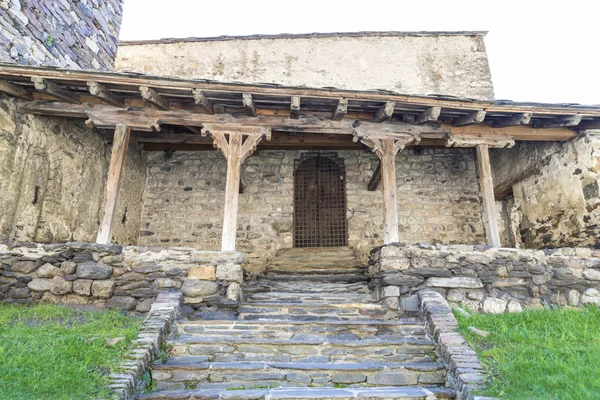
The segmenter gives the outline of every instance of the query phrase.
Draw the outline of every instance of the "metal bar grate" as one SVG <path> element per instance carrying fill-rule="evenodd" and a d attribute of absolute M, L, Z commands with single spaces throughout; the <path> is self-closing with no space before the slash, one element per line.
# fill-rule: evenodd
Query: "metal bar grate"
<path fill-rule="evenodd" d="M 334 247 L 347 245 L 346 197 L 345 188 L 346 179 L 343 160 L 337 157 L 336 153 L 305 153 L 295 162 L 294 183 L 294 247 Z"/>

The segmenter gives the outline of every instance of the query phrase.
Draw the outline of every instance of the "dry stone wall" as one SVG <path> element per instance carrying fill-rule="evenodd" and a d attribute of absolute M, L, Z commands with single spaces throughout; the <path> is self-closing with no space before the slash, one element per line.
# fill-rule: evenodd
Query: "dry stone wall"
<path fill-rule="evenodd" d="M 369 270 L 377 294 L 382 301 L 391 306 L 409 310 L 414 308 L 417 301 L 417 292 L 422 289 L 431 289 L 440 293 L 451 303 L 463 305 L 471 309 L 489 313 L 520 312 L 524 307 L 541 308 L 548 306 L 600 305 L 600 252 L 585 248 L 567 248 L 552 250 L 524 250 L 504 248 L 491 248 L 485 245 L 473 246 L 460 245 L 436 246 L 422 243 L 414 245 L 391 244 L 373 250 L 370 261 Z"/>
<path fill-rule="evenodd" d="M 40 242 L 95 241 L 98 229 L 99 219 L 111 149 L 99 132 L 86 127 L 82 121 L 60 118 L 23 115 L 16 108 L 14 100 L 0 94 L 0 243 L 14 243 L 32 241 Z M 113 236 L 113 241 L 122 244 L 135 244 L 138 236 L 141 207 L 141 196 L 145 182 L 146 168 L 145 157 L 133 142 L 128 149 L 124 174 L 117 205 Z"/>
<path fill-rule="evenodd" d="M 143 199 L 143 208 L 139 244 L 149 246 L 190 246 L 215 251 L 220 249 L 226 169 L 225 159 L 217 152 L 176 152 L 172 154 L 149 152 L 148 156 L 148 177 Z M 398 203 L 400 238 L 409 241 L 425 240 L 443 244 L 484 242 L 484 237 L 474 155 L 470 149 L 407 149 L 397 156 Z M 245 269 L 259 273 L 267 258 L 274 256 L 278 249 L 293 247 L 293 182 L 294 160 L 300 158 L 301 151 L 261 151 L 258 156 L 251 156 L 242 167 L 242 178 L 244 193 L 240 194 L 237 239 L 237 249 L 245 254 Z M 349 244 L 365 262 L 372 247 L 382 244 L 383 205 L 381 191 L 367 191 L 367 185 L 378 162 L 376 156 L 367 151 L 338 151 L 337 155 L 344 160 L 347 180 L 347 215 L 349 231 Z"/>
<path fill-rule="evenodd" d="M 61 0 L 57 1 L 35 0 L 0 0 L 0 61 L 29 65 L 57 66 L 78 69 L 112 70 L 117 50 L 122 11 L 122 0 Z"/>
<path fill-rule="evenodd" d="M 69 304 L 88 304 L 141 312 L 149 311 L 152 303 L 159 293 L 177 289 L 182 290 L 184 302 L 194 307 L 201 307 L 210 304 L 237 304 L 242 295 L 241 286 L 243 282 L 240 252 L 228 252 L 200 251 L 189 248 L 147 248 L 131 246 L 103 245 L 92 243 L 71 242 L 55 244 L 42 244 L 30 243 L 17 246 L 0 245 L 0 301 L 29 302 L 36 300 Z"/>

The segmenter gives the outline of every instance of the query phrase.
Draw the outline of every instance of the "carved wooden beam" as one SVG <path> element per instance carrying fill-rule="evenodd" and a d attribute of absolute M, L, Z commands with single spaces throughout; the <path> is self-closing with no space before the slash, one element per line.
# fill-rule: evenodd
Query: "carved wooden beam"
<path fill-rule="evenodd" d="M 516 114 L 510 117 L 495 120 L 492 127 L 499 128 L 522 125 L 528 125 L 531 119 L 532 113 L 524 113 L 520 114 Z"/>
<path fill-rule="evenodd" d="M 292 96 L 291 98 L 290 111 L 290 119 L 298 119 L 300 114 L 301 101 L 301 97 L 299 96 Z"/>
<path fill-rule="evenodd" d="M 6 81 L 0 80 L 0 91 L 8 94 L 15 97 L 25 100 L 32 100 L 32 95 L 30 91 L 20 86 L 11 83 Z"/>
<path fill-rule="evenodd" d="M 335 121 L 339 121 L 343 119 L 347 112 L 348 100 L 346 99 L 339 99 L 336 107 L 332 114 L 331 120 Z"/>
<path fill-rule="evenodd" d="M 475 147 L 484 144 L 490 148 L 510 148 L 514 146 L 515 142 L 513 137 L 507 136 L 479 136 L 469 135 L 449 134 L 447 138 L 446 147 Z"/>
<path fill-rule="evenodd" d="M 418 115 L 415 121 L 415 124 L 421 125 L 430 122 L 434 122 L 438 119 L 441 112 L 441 107 L 430 107 Z"/>
<path fill-rule="evenodd" d="M 117 95 L 109 89 L 103 85 L 97 82 L 89 81 L 91 82 L 87 82 L 89 89 L 90 94 L 96 97 L 101 99 L 108 104 L 117 107 L 121 108 L 125 107 L 125 103 L 122 97 Z"/>
<path fill-rule="evenodd" d="M 255 104 L 253 100 L 252 95 L 248 93 L 244 93 L 243 96 L 243 106 L 245 111 L 248 116 L 252 117 L 256 117 L 256 111 Z"/>
<path fill-rule="evenodd" d="M 168 101 L 153 89 L 147 86 L 140 86 L 139 90 L 142 98 L 144 99 L 145 103 L 159 110 L 170 110 L 171 107 Z"/>
<path fill-rule="evenodd" d="M 204 112 L 208 114 L 214 114 L 213 105 L 211 101 L 207 98 L 202 90 L 198 89 L 194 89 L 192 92 L 194 99 L 196 105 Z"/>
<path fill-rule="evenodd" d="M 367 187 L 368 191 L 376 191 L 381 181 L 381 160 L 379 160 L 378 164 L 369 182 Z"/>
<path fill-rule="evenodd" d="M 377 112 L 371 122 L 380 123 L 389 119 L 392 118 L 394 111 L 395 106 L 395 102 L 386 102 Z"/>
<path fill-rule="evenodd" d="M 580 124 L 582 117 L 581 115 L 574 115 L 570 116 L 548 119 L 541 119 L 534 121 L 533 126 L 535 128 L 544 128 L 567 127 L 574 127 Z"/>
<path fill-rule="evenodd" d="M 481 110 L 475 111 L 458 118 L 453 121 L 453 126 L 459 127 L 464 126 L 475 124 L 481 124 L 484 120 L 486 115 L 486 111 Z"/>
<path fill-rule="evenodd" d="M 80 97 L 76 94 L 68 90 L 61 87 L 55 83 L 48 80 L 44 78 L 34 77 L 32 81 L 36 90 L 50 94 L 52 96 L 71 104 L 80 104 Z"/>

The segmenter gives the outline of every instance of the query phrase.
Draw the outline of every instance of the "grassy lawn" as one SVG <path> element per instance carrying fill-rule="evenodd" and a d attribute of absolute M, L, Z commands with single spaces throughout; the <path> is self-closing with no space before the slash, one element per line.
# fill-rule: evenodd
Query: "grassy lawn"
<path fill-rule="evenodd" d="M 140 319 L 131 317 L 115 311 L 104 311 L 76 309 L 63 306 L 44 304 L 31 306 L 0 304 L 0 399 L 95 399 L 109 396 L 106 390 L 108 374 L 119 362 L 119 355 L 123 353 L 127 343 L 135 338 L 137 326 L 141 323 Z M 119 343 L 113 347 L 108 347 L 105 338 L 126 337 L 126 341 Z"/>
<path fill-rule="evenodd" d="M 467 317 L 455 312 L 463 335 L 475 348 L 482 363 L 486 370 L 487 388 L 483 394 L 508 399 L 600 399 L 600 309 L 591 307 L 586 309 L 571 310 L 567 309 L 528 311 L 518 314 L 485 315 L 477 314 Z M 490 332 L 489 336 L 484 338 L 469 331 L 470 326 Z"/>

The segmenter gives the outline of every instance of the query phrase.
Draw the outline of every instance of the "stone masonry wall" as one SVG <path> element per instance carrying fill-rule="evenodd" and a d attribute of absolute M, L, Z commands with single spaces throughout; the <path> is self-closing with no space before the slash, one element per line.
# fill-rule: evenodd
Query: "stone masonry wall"
<path fill-rule="evenodd" d="M 131 246 L 103 245 L 92 243 L 71 242 L 58 244 L 41 244 L 31 243 L 15 246 L 0 245 L 0 301 L 29 302 L 36 300 L 69 304 L 86 304 L 142 312 L 148 312 L 154 299 L 159 293 L 179 288 L 184 296 L 184 302 L 196 307 L 214 304 L 237 303 L 242 296 L 241 285 L 243 281 L 240 252 L 228 252 L 200 251 L 189 248 L 147 248 Z"/>
<path fill-rule="evenodd" d="M 465 149 L 407 149 L 397 156 L 397 173 L 400 239 L 410 241 L 425 240 L 441 244 L 462 243 L 479 243 L 484 241 L 478 185 L 473 151 Z M 188 246 L 210 250 L 220 249 L 226 169 L 225 159 L 217 152 L 175 152 L 169 158 L 162 152 L 148 152 L 148 178 L 144 197 L 139 245 Z M 301 151 L 260 151 L 259 155 L 250 157 L 242 166 L 242 179 L 245 191 L 240 197 L 236 248 L 244 253 L 246 270 L 260 273 L 267 258 L 274 256 L 278 249 L 293 247 L 293 182 L 294 160 L 300 157 Z M 367 191 L 367 185 L 377 165 L 377 156 L 365 151 L 338 151 L 338 156 L 344 159 L 347 181 L 347 213 L 349 232 L 349 244 L 365 262 L 372 247 L 382 244 L 382 229 L 383 212 L 381 191 Z"/>
<path fill-rule="evenodd" d="M 495 182 L 501 183 L 525 173 L 524 178 L 512 186 L 513 196 L 508 198 L 502 206 L 504 210 L 503 226 L 506 232 L 503 245 L 530 248 L 584 247 L 600 248 L 600 131 L 590 131 L 571 142 L 563 143 L 521 143 L 511 149 L 492 150 L 491 159 Z"/>
<path fill-rule="evenodd" d="M 292 86 L 325 87 L 359 90 L 387 90 L 407 94 L 441 94 L 482 99 L 493 99 L 493 88 L 482 33 L 451 34 L 385 33 L 326 34 L 233 38 L 192 39 L 139 42 L 120 43 L 115 69 L 122 72 L 127 71 L 184 78 L 217 80 L 221 82 L 274 83 Z"/>
<path fill-rule="evenodd" d="M 485 245 L 469 246 L 464 245 L 436 246 L 426 244 L 408 245 L 393 244 L 374 249 L 371 255 L 369 270 L 373 284 L 380 299 L 388 305 L 409 310 L 414 308 L 417 301 L 416 295 L 419 290 L 427 288 L 440 292 L 450 302 L 463 305 L 471 309 L 490 313 L 519 312 L 525 307 L 538 308 L 555 305 L 559 306 L 600 305 L 600 252 L 585 248 L 567 248 L 552 250 L 524 250 L 504 248 L 491 248 Z"/>
<path fill-rule="evenodd" d="M 28 65 L 58 66 L 74 69 L 89 69 L 112 70 L 118 46 L 118 39 L 122 18 L 122 0 L 63 0 L 57 1 L 35 0 L 0 0 L 0 61 Z"/>
<path fill-rule="evenodd" d="M 27 115 L 18 112 L 13 99 L 0 95 L 0 243 L 9 243 L 33 241 L 41 242 L 94 241 L 96 238 L 111 148 L 97 131 L 87 128 L 82 121 Z M 145 158 L 133 142 L 128 150 L 124 175 L 116 211 L 113 238 L 118 244 L 135 244 L 137 240 L 141 207 L 140 201 L 145 181 L 146 167 Z"/>

